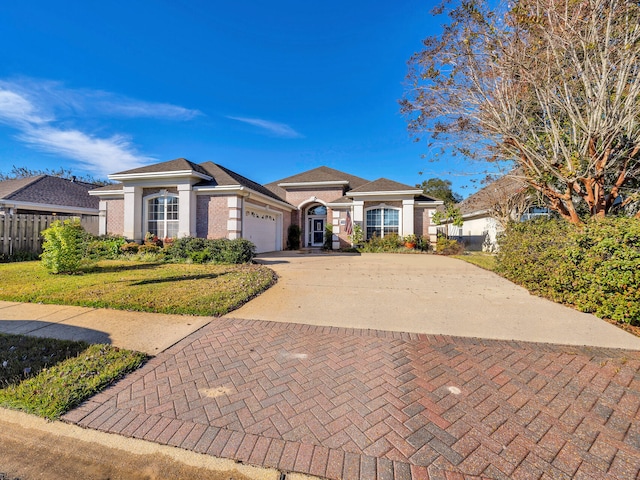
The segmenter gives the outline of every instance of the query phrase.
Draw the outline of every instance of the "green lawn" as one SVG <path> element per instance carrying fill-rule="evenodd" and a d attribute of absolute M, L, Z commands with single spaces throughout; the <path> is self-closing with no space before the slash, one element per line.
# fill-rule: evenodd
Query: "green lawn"
<path fill-rule="evenodd" d="M 83 342 L 70 341 L 14 335 L 0 334 L 0 406 L 17 409 L 52 419 L 58 417 L 127 373 L 139 367 L 147 358 L 145 354 L 122 349 L 108 345 L 89 345 Z"/>
<path fill-rule="evenodd" d="M 100 262 L 90 270 L 78 275 L 52 275 L 38 262 L 23 262 L 0 264 L 0 300 L 60 304 L 164 313 L 214 316 L 225 315 L 274 284 L 276 276 L 270 269 L 259 265 L 235 265 L 146 263 L 134 261 L 111 260 Z"/>
<path fill-rule="evenodd" d="M 462 260 L 480 267 L 487 270 L 494 271 L 496 267 L 495 255 L 487 253 L 477 252 L 468 252 L 462 255 L 456 255 L 452 257 Z"/>

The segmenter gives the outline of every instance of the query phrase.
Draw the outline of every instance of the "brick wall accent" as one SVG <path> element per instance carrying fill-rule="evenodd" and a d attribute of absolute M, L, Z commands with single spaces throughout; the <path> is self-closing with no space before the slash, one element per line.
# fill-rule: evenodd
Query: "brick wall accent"
<path fill-rule="evenodd" d="M 229 218 L 228 196 L 212 196 L 198 195 L 196 203 L 196 233 L 197 237 L 214 239 L 217 238 L 227 238 L 228 234 L 227 226 L 227 222 Z"/>
<path fill-rule="evenodd" d="M 287 202 L 297 207 L 301 203 L 306 201 L 310 198 L 314 196 L 325 202 L 330 202 L 339 198 L 343 195 L 343 190 L 339 187 L 331 187 L 333 188 L 319 189 L 291 189 L 287 191 L 286 198 Z"/>
<path fill-rule="evenodd" d="M 124 229 L 124 199 L 110 199 L 106 201 L 106 230 L 107 234 L 119 235 L 123 235 Z"/>

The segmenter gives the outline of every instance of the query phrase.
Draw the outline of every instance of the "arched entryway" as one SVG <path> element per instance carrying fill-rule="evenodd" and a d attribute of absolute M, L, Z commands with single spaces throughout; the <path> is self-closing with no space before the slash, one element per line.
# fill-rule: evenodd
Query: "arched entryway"
<path fill-rule="evenodd" d="M 324 242 L 324 235 L 327 218 L 327 207 L 320 204 L 316 204 L 308 207 L 305 212 L 305 238 L 304 242 L 307 247 L 322 247 Z"/>

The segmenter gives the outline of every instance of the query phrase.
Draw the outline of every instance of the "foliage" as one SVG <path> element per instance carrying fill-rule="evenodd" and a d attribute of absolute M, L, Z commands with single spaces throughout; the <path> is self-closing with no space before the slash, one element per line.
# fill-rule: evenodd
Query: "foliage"
<path fill-rule="evenodd" d="M 362 227 L 360 223 L 356 223 L 354 222 L 352 227 L 353 231 L 352 235 L 350 236 L 352 244 L 355 246 L 360 245 L 363 243 L 364 239 L 364 235 Z"/>
<path fill-rule="evenodd" d="M 84 263 L 87 251 L 87 235 L 83 228 L 79 219 L 61 221 L 54 221 L 48 229 L 42 231 L 42 236 L 44 237 L 43 250 L 41 257 L 43 265 L 54 274 L 65 273 L 69 274 L 78 273 Z"/>
<path fill-rule="evenodd" d="M 492 162 L 515 162 L 530 185 L 543 195 L 546 203 L 563 217 L 575 224 L 583 223 L 583 216 L 603 217 L 624 209 L 629 213 L 637 209 L 640 198 L 638 191 L 640 171 L 640 71 L 637 67 L 640 56 L 640 4 L 634 0 L 517 0 L 508 3 L 485 0 L 451 0 L 443 3 L 434 13 L 447 14 L 449 18 L 440 35 L 426 38 L 423 50 L 415 54 L 410 61 L 410 87 L 401 103 L 403 112 L 409 117 L 409 129 L 419 136 L 425 133 L 446 152 Z"/>
<path fill-rule="evenodd" d="M 258 265 L 235 265 L 146 263 L 129 260 L 104 260 L 85 271 L 83 275 L 65 276 L 50 276 L 40 262 L 29 262 L 0 264 L 0 300 L 85 306 L 89 307 L 176 314 L 203 315 L 207 316 L 224 315 L 270 287 L 276 280 L 275 274 L 268 268 Z"/>
<path fill-rule="evenodd" d="M 96 237 L 89 241 L 87 249 L 87 253 L 90 258 L 95 260 L 104 259 L 116 259 L 123 252 L 122 247 L 127 244 L 126 240 L 122 236 L 104 235 L 105 236 Z"/>
<path fill-rule="evenodd" d="M 451 187 L 452 185 L 451 181 L 438 178 L 431 178 L 420 183 L 415 186 L 422 189 L 425 195 L 445 202 L 446 203 L 459 203 L 463 198 L 458 194 L 453 192 Z"/>
<path fill-rule="evenodd" d="M 89 175 L 81 176 L 74 175 L 72 171 L 67 169 L 61 168 L 53 170 L 47 168 L 43 170 L 41 169 L 35 170 L 25 167 L 17 167 L 14 165 L 9 173 L 0 172 L 0 181 L 33 177 L 41 175 L 46 175 L 58 177 L 79 182 L 91 184 L 97 186 L 111 185 L 113 182 L 101 179 L 97 179 Z"/>
<path fill-rule="evenodd" d="M 168 260 L 182 262 L 186 261 L 194 263 L 206 263 L 211 262 L 215 263 L 238 264 L 251 262 L 255 255 L 255 246 L 252 242 L 241 238 L 232 240 L 224 239 L 206 239 L 194 237 L 182 237 L 171 242 L 165 249 Z"/>
<path fill-rule="evenodd" d="M 332 250 L 333 248 L 333 225 L 328 223 L 325 226 L 323 245 L 322 249 L 327 250 Z"/>
<path fill-rule="evenodd" d="M 384 253 L 406 251 L 403 238 L 395 234 L 388 234 L 383 237 L 379 237 L 375 235 L 366 242 L 363 245 L 360 251 L 366 253 Z"/>
<path fill-rule="evenodd" d="M 82 342 L 76 342 L 9 335 L 0 335 L 0 344 L 7 347 L 0 350 L 8 353 L 7 367 L 2 374 L 0 394 L 0 406 L 19 409 L 51 419 L 58 417 L 126 374 L 142 365 L 146 359 L 146 354 L 121 349 L 107 345 L 88 345 Z M 6 372 L 15 372 L 16 368 L 21 370 L 17 375 Z"/>
<path fill-rule="evenodd" d="M 431 244 L 430 240 L 428 236 L 417 236 L 416 244 L 415 248 L 418 250 L 425 252 L 429 251 L 431 248 Z"/>
<path fill-rule="evenodd" d="M 554 219 L 542 219 L 509 225 L 500 241 L 500 250 L 497 257 L 497 271 L 535 293 L 557 301 L 570 304 L 582 311 L 592 313 L 598 316 L 636 325 L 640 324 L 640 220 L 627 218 L 611 218 L 588 222 L 581 228 Z"/>
<path fill-rule="evenodd" d="M 138 253 L 140 245 L 138 243 L 134 242 L 127 242 L 120 246 L 120 251 L 125 254 L 134 254 Z"/>
<path fill-rule="evenodd" d="M 298 250 L 300 247 L 300 239 L 301 231 L 300 227 L 296 224 L 292 224 L 288 226 L 287 237 L 287 248 L 290 250 Z"/>
<path fill-rule="evenodd" d="M 436 253 L 443 255 L 459 255 L 463 253 L 464 249 L 464 245 L 456 240 L 454 239 L 450 239 L 445 236 L 438 236 L 435 249 Z"/>
<path fill-rule="evenodd" d="M 14 251 L 12 255 L 0 253 L 0 263 L 19 262 L 30 261 L 37 260 L 40 255 L 31 251 L 27 250 L 17 250 L 19 251 Z"/>

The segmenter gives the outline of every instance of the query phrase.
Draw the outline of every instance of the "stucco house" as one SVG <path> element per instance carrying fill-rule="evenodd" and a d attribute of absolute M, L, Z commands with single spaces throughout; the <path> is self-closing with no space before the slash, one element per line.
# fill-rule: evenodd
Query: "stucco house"
<path fill-rule="evenodd" d="M 458 204 L 457 204 L 463 219 L 463 224 L 460 228 L 449 223 L 448 228 L 449 236 L 463 241 L 467 250 L 495 251 L 498 247 L 497 237 L 509 220 L 522 221 L 541 215 L 548 215 L 548 209 L 537 205 L 537 198 L 531 193 L 527 183 L 514 171 L 490 183 Z M 442 226 L 438 229 L 442 233 Z"/>
<path fill-rule="evenodd" d="M 397 234 L 401 236 L 412 234 L 428 236 L 435 241 L 436 226 L 431 223 L 431 215 L 442 202 L 425 196 L 420 189 L 386 179 L 371 181 L 323 166 L 263 185 L 212 162 L 196 163 L 182 158 L 108 175 L 110 179 L 121 183 L 92 190 L 90 194 L 100 199 L 100 234 L 118 234 L 139 242 L 149 232 L 161 237 L 244 238 L 254 242 L 259 253 L 286 249 L 287 230 L 293 223 L 301 228 L 301 245 L 305 247 L 319 247 L 323 245 L 326 225 L 332 225 L 332 245 L 334 249 L 352 245 L 347 228 L 349 222 L 361 225 L 365 236 Z"/>

